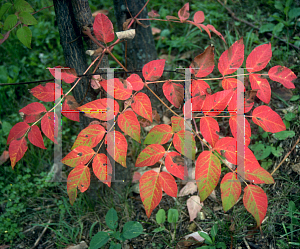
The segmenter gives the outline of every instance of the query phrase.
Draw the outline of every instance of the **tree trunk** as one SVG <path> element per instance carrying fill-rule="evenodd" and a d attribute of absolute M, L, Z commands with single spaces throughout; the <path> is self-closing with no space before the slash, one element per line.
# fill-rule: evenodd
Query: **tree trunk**
<path fill-rule="evenodd" d="M 85 51 L 82 38 L 82 27 L 84 26 L 93 27 L 93 21 L 91 11 L 87 0 L 53 0 L 60 37 L 60 42 L 63 48 L 66 66 L 75 69 L 78 75 L 82 75 L 88 67 Z M 90 87 L 90 79 L 87 77 L 83 77 L 72 92 L 77 102 L 83 105 L 89 102 L 96 100 L 100 90 L 96 91 Z M 87 192 L 93 205 L 97 199 L 97 192 L 101 184 L 99 180 L 92 173 L 91 184 Z M 81 130 L 85 128 L 94 120 L 81 114 L 80 115 L 80 122 Z M 90 39 L 85 37 L 85 40 L 88 48 L 93 50 L 97 48 L 97 45 L 93 43 Z M 109 67 L 107 55 L 105 55 L 99 67 L 105 68 Z M 105 153 L 105 148 L 103 147 L 100 152 Z"/>
<path fill-rule="evenodd" d="M 157 54 L 153 37 L 149 21 L 141 21 L 142 24 L 149 26 L 146 28 L 142 27 L 142 26 L 135 23 L 132 27 L 136 29 L 136 35 L 134 39 L 127 41 L 127 70 L 141 70 L 144 65 L 150 61 L 157 59 Z M 126 7 L 126 2 L 123 0 L 114 0 L 115 15 L 117 20 L 118 30 L 123 32 L 123 24 L 127 19 L 131 18 L 130 12 L 133 18 L 142 8 L 145 4 L 145 0 L 127 0 L 128 10 L 129 8 L 130 14 Z M 146 7 L 137 18 L 147 18 L 147 12 Z"/>

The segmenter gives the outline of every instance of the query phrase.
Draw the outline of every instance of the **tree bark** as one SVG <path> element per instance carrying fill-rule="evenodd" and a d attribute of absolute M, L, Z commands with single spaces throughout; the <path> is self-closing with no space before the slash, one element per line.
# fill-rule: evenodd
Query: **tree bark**
<path fill-rule="evenodd" d="M 78 75 L 82 75 L 88 67 L 82 36 L 82 30 L 83 26 L 93 27 L 93 20 L 91 11 L 87 0 L 53 0 L 58 27 L 60 35 L 60 42 L 63 48 L 64 55 L 66 66 L 75 69 Z M 89 102 L 96 100 L 100 90 L 95 90 L 90 87 L 90 79 L 87 77 L 83 77 L 72 92 L 77 102 L 83 105 Z M 94 204 L 97 197 L 97 192 L 102 183 L 92 174 L 91 184 L 87 193 L 90 198 L 92 204 Z M 85 128 L 94 120 L 81 114 L 80 115 L 80 124 L 81 130 Z M 97 45 L 92 42 L 88 37 L 84 37 L 88 48 L 93 50 L 97 48 Z M 109 67 L 107 55 L 105 55 L 99 67 L 105 68 Z M 100 152 L 105 153 L 105 148 L 103 147 Z M 91 58 L 95 60 L 95 57 Z"/>

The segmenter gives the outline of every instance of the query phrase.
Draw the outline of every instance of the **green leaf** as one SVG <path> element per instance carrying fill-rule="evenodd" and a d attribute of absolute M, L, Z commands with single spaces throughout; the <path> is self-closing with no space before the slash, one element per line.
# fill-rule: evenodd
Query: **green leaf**
<path fill-rule="evenodd" d="M 26 12 L 20 12 L 19 17 L 20 21 L 24 24 L 27 25 L 33 25 L 37 24 L 37 21 L 30 13 Z"/>
<path fill-rule="evenodd" d="M 1 19 L 3 15 L 7 12 L 12 5 L 13 4 L 6 2 L 8 3 L 6 3 L 1 6 L 0 13 L 0 19 Z"/>
<path fill-rule="evenodd" d="M 296 116 L 294 113 L 288 112 L 290 113 L 285 114 L 284 119 L 288 121 L 292 121 Z"/>
<path fill-rule="evenodd" d="M 121 238 L 121 234 L 118 230 L 117 232 L 113 232 L 112 235 L 114 238 L 120 241 L 123 241 L 123 238 Z"/>
<path fill-rule="evenodd" d="M 283 12 L 284 10 L 284 8 L 281 2 L 282 1 L 276 1 L 275 4 L 275 8 Z"/>
<path fill-rule="evenodd" d="M 166 214 L 164 209 L 161 209 L 157 212 L 156 217 L 156 222 L 159 224 L 161 224 L 165 222 L 166 218 Z"/>
<path fill-rule="evenodd" d="M 276 25 L 272 23 L 268 23 L 263 25 L 262 25 L 259 30 L 259 33 L 270 32 L 268 31 L 273 31 L 273 30 L 275 26 Z"/>
<path fill-rule="evenodd" d="M 211 230 L 211 236 L 213 240 L 215 240 L 218 230 L 218 225 L 216 224 L 215 223 Z"/>
<path fill-rule="evenodd" d="M 121 249 L 122 248 L 121 244 L 116 244 L 113 242 L 111 242 L 109 249 Z"/>
<path fill-rule="evenodd" d="M 274 137 L 279 140 L 284 140 L 288 138 L 289 137 L 291 138 L 295 136 L 295 132 L 293 131 L 282 131 L 277 133 L 276 134 L 275 132 Z"/>
<path fill-rule="evenodd" d="M 0 39 L 3 39 L 4 37 L 1 33 L 0 35 Z"/>
<path fill-rule="evenodd" d="M 298 101 L 296 100 L 300 99 L 300 95 L 296 95 L 292 96 L 293 97 L 289 100 L 292 101 Z"/>
<path fill-rule="evenodd" d="M 17 22 L 17 16 L 14 14 L 8 16 L 7 17 L 4 23 L 4 28 L 2 29 L 6 30 L 9 30 L 15 26 Z"/>
<path fill-rule="evenodd" d="M 264 144 L 257 144 L 254 148 L 254 154 L 257 160 L 261 160 L 269 156 L 272 150 L 272 147 L 270 146 L 266 146 L 266 148 Z"/>
<path fill-rule="evenodd" d="M 154 233 L 160 232 L 165 230 L 165 229 L 164 225 L 163 227 L 159 227 L 153 230 Z"/>
<path fill-rule="evenodd" d="M 101 232 L 99 232 L 93 236 L 93 237 L 90 243 L 90 247 L 88 248 L 93 249 L 98 249 L 105 245 L 108 241 L 109 239 L 109 235 L 105 232 L 99 231 Z"/>
<path fill-rule="evenodd" d="M 117 228 L 118 224 L 118 218 L 116 210 L 113 208 L 111 208 L 107 213 L 105 219 L 105 221 L 108 227 L 113 230 Z"/>
<path fill-rule="evenodd" d="M 290 127 L 290 122 L 284 119 L 283 121 L 286 127 L 286 129 L 289 129 Z"/>
<path fill-rule="evenodd" d="M 25 26 L 17 30 L 17 36 L 20 41 L 27 47 L 31 49 L 31 41 L 32 33 L 30 29 L 27 27 Z"/>
<path fill-rule="evenodd" d="M 283 30 L 284 24 L 280 22 L 280 23 L 277 24 L 274 28 L 272 33 L 275 35 L 279 35 L 282 30 Z"/>
<path fill-rule="evenodd" d="M 134 221 L 130 221 L 126 223 L 125 223 L 124 227 L 123 225 L 122 236 L 126 239 L 131 239 L 136 237 L 143 233 L 143 229 L 142 225 L 138 222 Z"/>
<path fill-rule="evenodd" d="M 212 245 L 213 243 L 212 239 L 210 237 L 207 233 L 199 231 L 198 230 L 199 235 L 203 238 L 204 238 L 206 243 Z"/>
<path fill-rule="evenodd" d="M 168 212 L 168 222 L 171 223 L 177 223 L 178 219 L 179 216 L 178 211 L 177 209 L 169 209 Z"/>
<path fill-rule="evenodd" d="M 270 159 L 266 160 L 263 160 L 261 163 L 261 167 L 265 169 L 266 170 L 268 170 L 273 163 L 274 162 Z"/>
<path fill-rule="evenodd" d="M 274 147 L 272 147 L 272 153 L 275 157 L 279 157 L 283 155 L 282 154 L 284 151 L 282 147 L 277 147 L 277 149 Z"/>
<path fill-rule="evenodd" d="M 10 129 L 11 131 L 12 126 L 9 122 L 5 121 L 2 122 L 2 127 L 3 135 L 5 136 L 9 135 Z"/>
<path fill-rule="evenodd" d="M 18 12 L 19 11 L 32 12 L 34 11 L 32 7 L 31 7 L 29 3 L 23 0 L 16 0 L 14 6 Z"/>
<path fill-rule="evenodd" d="M 295 18 L 299 16 L 300 16 L 300 8 L 294 8 L 290 10 L 288 15 L 290 20 Z"/>
<path fill-rule="evenodd" d="M 216 246 L 216 248 L 219 248 L 226 249 L 226 244 L 223 242 L 218 242 Z"/>

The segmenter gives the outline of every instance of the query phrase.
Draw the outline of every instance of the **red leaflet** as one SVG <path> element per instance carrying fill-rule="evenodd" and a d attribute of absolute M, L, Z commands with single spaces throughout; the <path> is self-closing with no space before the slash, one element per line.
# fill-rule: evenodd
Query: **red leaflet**
<path fill-rule="evenodd" d="M 175 133 L 184 129 L 184 119 L 180 117 L 174 116 L 171 117 L 172 129 L 173 133 Z"/>
<path fill-rule="evenodd" d="M 59 66 L 57 66 L 53 68 L 49 68 L 49 70 L 53 77 L 59 80 L 62 80 L 66 82 L 64 83 L 72 83 L 78 78 L 75 69 L 71 68 L 67 69 L 60 69 L 63 67 Z M 61 70 L 58 70 L 59 69 Z"/>
<path fill-rule="evenodd" d="M 144 86 L 144 82 L 142 80 L 139 75 L 135 74 L 131 74 L 127 79 L 128 83 L 129 81 L 131 85 L 133 90 L 138 91 L 142 90 Z"/>
<path fill-rule="evenodd" d="M 263 78 L 258 74 L 250 74 L 249 79 L 251 84 L 251 88 L 254 90 L 258 90 L 257 93 L 257 97 L 265 103 L 267 104 L 270 102 L 271 96 L 271 88 L 269 83 L 267 79 Z"/>
<path fill-rule="evenodd" d="M 58 133 L 58 118 L 56 113 L 54 118 L 54 112 L 50 112 L 45 114 L 41 121 L 41 128 L 44 134 L 51 140 L 55 143 L 57 144 L 56 137 L 57 139 Z"/>
<path fill-rule="evenodd" d="M 213 26 L 209 24 L 208 23 L 207 28 L 213 32 L 217 35 L 226 43 L 225 39 L 224 38 L 221 33 L 217 31 L 214 27 L 215 26 Z"/>
<path fill-rule="evenodd" d="M 250 53 L 246 61 L 246 67 L 248 72 L 256 72 L 261 70 L 264 69 L 270 60 L 272 56 L 271 42 L 267 44 L 264 44 L 257 47 Z"/>
<path fill-rule="evenodd" d="M 118 114 L 119 110 L 119 105 L 117 101 L 113 100 L 109 100 L 107 98 L 103 98 L 88 103 L 82 106 L 77 108 L 79 110 L 84 112 L 90 116 L 94 118 L 96 118 L 100 120 L 107 121 L 107 119 L 112 119 Z M 112 101 L 113 101 L 114 105 L 114 107 L 107 105 Z M 114 111 L 112 110 L 113 108 L 114 110 Z"/>
<path fill-rule="evenodd" d="M 200 119 L 200 131 L 206 141 L 213 147 L 218 140 L 219 139 L 219 135 L 216 133 L 220 131 L 218 122 L 213 118 L 211 117 L 204 117 Z"/>
<path fill-rule="evenodd" d="M 77 109 L 79 106 L 74 97 L 70 95 L 67 95 L 62 105 L 62 114 L 69 119 L 75 121 L 79 122 L 79 112 Z"/>
<path fill-rule="evenodd" d="M 225 175 L 222 180 L 220 186 L 222 203 L 224 212 L 226 212 L 234 206 L 238 200 L 241 194 L 241 184 L 238 178 L 236 173 L 232 173 L 230 172 Z"/>
<path fill-rule="evenodd" d="M 211 39 L 211 35 L 210 31 L 208 27 L 204 25 L 199 23 L 200 24 L 192 23 L 199 28 L 202 33 L 202 29 L 204 29 L 207 33 L 208 34 L 210 39 Z"/>
<path fill-rule="evenodd" d="M 115 132 L 108 132 L 106 139 L 108 145 L 110 142 L 110 146 L 114 149 L 112 150 L 108 148 L 107 147 L 107 151 L 114 160 L 119 163 L 124 167 L 126 168 L 126 163 L 127 147 L 128 147 L 126 139 L 122 133 L 117 131 L 113 131 Z"/>
<path fill-rule="evenodd" d="M 190 15 L 189 12 L 189 3 L 186 3 L 178 12 L 178 17 L 179 17 L 181 22 L 183 22 L 188 19 Z"/>
<path fill-rule="evenodd" d="M 210 46 L 207 47 L 203 53 L 195 57 L 193 62 L 192 62 L 190 66 L 192 69 L 192 73 L 194 73 L 196 77 L 200 77 L 198 78 L 204 77 L 208 75 L 213 71 L 214 67 L 214 47 L 210 45 Z"/>
<path fill-rule="evenodd" d="M 94 125 L 90 125 L 81 131 L 78 135 L 71 149 L 73 150 L 74 149 L 80 146 L 87 146 L 91 148 L 95 147 L 101 141 L 104 136 L 106 132 L 106 131 L 103 126 L 99 125 L 100 124 L 96 124 Z"/>
<path fill-rule="evenodd" d="M 84 192 L 89 188 L 90 184 L 90 172 L 89 167 L 82 164 L 81 164 L 77 166 L 69 173 L 67 180 L 67 191 L 71 205 L 73 205 L 77 196 L 77 187 L 82 192 Z"/>
<path fill-rule="evenodd" d="M 241 166 L 243 165 L 238 165 L 237 169 L 237 173 L 243 177 L 244 179 L 256 184 L 267 183 L 265 184 L 270 184 L 274 183 L 274 180 L 270 173 L 268 172 L 260 166 L 252 151 L 247 147 L 246 146 L 244 155 L 241 155 L 237 154 L 237 157 L 244 157 L 240 160 L 244 160 L 244 167 Z"/>
<path fill-rule="evenodd" d="M 117 99 L 122 100 L 126 100 L 131 96 L 132 92 L 132 87 L 130 83 L 130 82 L 125 81 L 126 85 L 123 85 L 121 81 L 117 78 L 112 79 L 114 80 L 104 80 L 100 81 L 101 86 L 103 87 L 106 92 L 112 96 L 111 94 L 113 91 L 114 95 L 114 98 Z M 108 85 L 112 85 L 113 83 L 114 87 L 111 93 L 108 92 Z"/>
<path fill-rule="evenodd" d="M 208 95 L 205 99 L 204 103 L 203 104 L 202 111 L 203 111 L 205 115 L 214 116 L 215 116 L 222 112 L 226 108 L 234 93 L 233 89 L 229 89 L 231 90 L 226 90 L 220 91 L 212 95 Z"/>
<path fill-rule="evenodd" d="M 205 18 L 203 11 L 197 11 L 194 15 L 194 21 L 196 24 L 200 24 L 200 23 L 204 22 Z"/>
<path fill-rule="evenodd" d="M 146 81 L 153 81 L 157 80 L 162 76 L 164 69 L 165 63 L 165 59 L 160 59 L 162 60 L 155 60 L 151 61 L 144 65 L 143 70 L 142 68 L 142 73 L 145 80 Z"/>
<path fill-rule="evenodd" d="M 26 122 L 20 122 L 16 124 L 15 124 L 10 131 L 9 134 L 7 141 L 7 144 L 9 144 L 12 142 L 10 141 L 16 140 L 22 137 L 30 127 Z"/>
<path fill-rule="evenodd" d="M 237 133 L 238 131 L 241 135 L 242 134 L 244 133 L 243 137 L 245 137 L 245 146 L 248 146 L 250 143 L 251 132 L 251 128 L 249 123 L 247 119 L 244 116 L 243 119 L 244 121 L 240 124 L 237 123 L 237 115 L 232 115 L 229 120 L 229 123 L 232 135 L 237 139 Z"/>
<path fill-rule="evenodd" d="M 164 124 L 160 124 L 162 125 L 157 125 L 152 128 L 148 134 L 145 139 L 144 144 L 164 144 L 168 142 L 172 137 L 173 136 L 172 127 L 168 125 Z"/>
<path fill-rule="evenodd" d="M 61 161 L 65 164 L 71 167 L 75 167 L 81 164 L 85 164 L 89 162 L 89 160 L 93 157 L 95 153 L 94 150 L 89 147 L 85 146 L 79 146 L 66 155 Z"/>
<path fill-rule="evenodd" d="M 113 25 L 112 23 L 107 16 L 99 12 L 95 18 L 93 26 L 94 33 L 96 37 L 98 40 L 104 42 L 106 45 L 108 42 L 112 42 L 114 39 L 114 34 Z"/>
<path fill-rule="evenodd" d="M 110 162 L 108 158 L 105 154 L 96 154 L 95 158 L 93 159 L 92 168 L 93 166 L 93 171 L 97 178 L 101 181 L 106 184 L 110 187 L 111 185 L 112 171 L 112 167 Z"/>
<path fill-rule="evenodd" d="M 148 145 L 139 155 L 136 162 L 135 167 L 138 167 L 151 166 L 158 162 L 164 155 L 165 154 L 165 150 L 163 146 L 158 144 L 150 144 L 152 145 Z"/>
<path fill-rule="evenodd" d="M 235 138 L 229 137 L 224 137 L 217 141 L 214 148 L 216 150 L 230 162 L 236 165 L 237 163 L 237 158 L 236 160 L 237 154 L 237 149 L 236 151 L 237 143 L 237 142 Z"/>
<path fill-rule="evenodd" d="M 209 90 L 211 90 L 210 87 L 205 81 L 201 80 L 192 80 L 192 94 L 190 94 L 194 97 L 196 96 L 207 95 Z"/>
<path fill-rule="evenodd" d="M 165 165 L 168 172 L 177 177 L 183 180 L 184 180 L 184 160 L 180 155 L 180 154 L 174 151 L 172 152 L 167 153 L 165 160 Z"/>
<path fill-rule="evenodd" d="M 263 190 L 259 187 L 254 185 L 248 185 L 244 190 L 243 202 L 245 207 L 246 207 L 247 211 L 251 213 L 255 219 L 257 223 L 257 226 L 260 226 L 266 214 L 268 205 L 268 201 L 267 196 Z"/>
<path fill-rule="evenodd" d="M 63 91 L 58 84 L 52 83 L 46 83 L 46 85 L 45 86 L 41 85 L 39 85 L 31 89 L 30 92 L 31 94 L 40 100 L 46 102 L 53 102 L 57 99 L 63 95 Z"/>
<path fill-rule="evenodd" d="M 162 195 L 162 188 L 159 182 L 159 174 L 153 170 L 152 170 L 145 172 L 142 176 L 139 185 L 141 199 L 145 208 L 146 214 L 148 218 L 149 218 L 152 212 L 159 203 L 161 201 Z"/>
<path fill-rule="evenodd" d="M 14 140 L 10 143 L 9 150 L 9 156 L 11 161 L 11 165 L 13 169 L 15 165 L 21 158 L 22 158 L 27 150 L 27 144 L 24 136 L 23 138 L 22 138 L 18 140 Z"/>
<path fill-rule="evenodd" d="M 144 93 L 141 93 L 141 92 L 136 95 L 135 95 L 133 99 L 133 103 L 131 105 L 132 109 L 139 115 L 147 119 L 151 122 L 152 122 L 152 109 L 151 102 L 148 96 Z"/>
<path fill-rule="evenodd" d="M 234 73 L 243 63 L 244 59 L 244 49 L 243 38 L 241 38 L 241 39 L 235 42 L 228 50 L 224 51 L 220 57 L 218 65 L 218 68 L 220 72 L 223 76 L 226 75 Z"/>
<path fill-rule="evenodd" d="M 286 130 L 285 124 L 283 122 L 279 115 L 269 107 L 267 106 L 260 106 L 256 108 L 255 108 L 252 114 L 252 118 L 254 123 L 262 127 L 265 131 L 274 133 Z"/>
<path fill-rule="evenodd" d="M 195 159 L 196 147 L 195 139 L 193 135 L 190 131 L 189 131 L 182 130 L 174 134 L 173 142 L 175 149 L 180 153 L 184 155 L 190 159 L 193 160 Z"/>
<path fill-rule="evenodd" d="M 28 138 L 30 142 L 34 145 L 43 149 L 47 149 L 46 148 L 44 145 L 43 138 L 39 127 L 35 125 L 33 125 L 30 130 L 28 134 Z"/>
<path fill-rule="evenodd" d="M 224 78 L 222 81 L 222 86 L 224 90 L 228 90 L 233 88 L 237 88 L 237 84 L 239 84 L 245 88 L 243 82 L 242 82 L 239 80 L 235 78 Z"/>
<path fill-rule="evenodd" d="M 271 80 L 281 83 L 284 86 L 289 89 L 294 89 L 295 87 L 295 85 L 291 82 L 297 78 L 297 77 L 293 72 L 293 71 L 288 68 L 281 66 L 278 65 L 273 67 L 269 70 L 268 74 Z"/>
<path fill-rule="evenodd" d="M 184 97 L 184 88 L 181 84 L 173 83 L 172 81 L 168 81 L 163 84 L 163 90 L 164 94 L 171 104 L 172 104 L 177 108 L 179 108 L 183 101 Z"/>
<path fill-rule="evenodd" d="M 43 104 L 42 104 L 38 102 L 34 102 L 29 104 L 25 107 L 19 110 L 20 115 L 23 117 L 24 122 L 28 123 L 32 123 L 36 121 L 41 117 L 43 113 L 47 112 L 47 111 Z"/>
<path fill-rule="evenodd" d="M 177 185 L 173 176 L 166 172 L 160 172 L 159 175 L 159 182 L 164 192 L 168 195 L 172 197 L 177 197 L 177 193 L 178 189 L 177 190 Z"/>
<path fill-rule="evenodd" d="M 134 112 L 130 110 L 128 110 L 123 113 L 120 114 L 117 121 L 120 128 L 126 135 L 128 135 L 135 140 L 140 143 L 140 131 L 141 129 L 140 124 Z"/>
<path fill-rule="evenodd" d="M 199 156 L 197 159 L 196 163 L 195 174 L 195 179 L 197 183 L 200 199 L 202 203 L 211 193 L 214 190 L 218 183 L 220 177 L 221 171 L 221 164 L 218 158 L 210 151 L 203 151 Z"/>

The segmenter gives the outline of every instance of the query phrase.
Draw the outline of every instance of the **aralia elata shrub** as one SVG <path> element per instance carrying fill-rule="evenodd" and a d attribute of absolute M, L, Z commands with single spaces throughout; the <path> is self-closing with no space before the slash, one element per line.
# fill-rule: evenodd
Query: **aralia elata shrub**
<path fill-rule="evenodd" d="M 79 106 L 73 97 L 64 93 L 58 84 L 50 83 L 34 87 L 30 92 L 38 99 L 45 102 L 52 102 L 61 96 L 63 115 L 75 121 L 79 121 L 79 111 L 102 122 L 93 122 L 79 133 L 71 151 L 62 159 L 63 163 L 73 168 L 68 177 L 67 190 L 71 204 L 75 201 L 78 188 L 82 193 L 89 188 L 91 170 L 98 179 L 111 187 L 112 169 L 111 163 L 106 155 L 94 149 L 100 142 L 102 146 L 110 142 L 114 144 L 114 148 L 108 152 L 115 161 L 126 167 L 127 144 L 125 134 L 141 144 L 139 116 L 152 123 L 153 115 L 150 98 L 140 90 L 147 88 L 163 103 L 147 85 L 155 83 L 163 83 L 162 88 L 166 99 L 176 108 L 181 108 L 185 115 L 193 119 L 200 118 L 200 127 L 191 127 L 187 120 L 178 115 L 169 107 L 165 105 L 174 115 L 171 119 L 171 125 L 161 124 L 154 126 L 143 141 L 148 146 L 139 154 L 134 167 L 152 166 L 163 159 L 167 172 L 162 171 L 162 162 L 159 169 L 146 171 L 139 180 L 140 195 L 148 218 L 161 200 L 163 190 L 168 196 L 177 197 L 178 190 L 175 178 L 186 179 L 187 166 L 183 156 L 195 161 L 195 179 L 198 189 L 199 203 L 204 201 L 216 187 L 220 179 L 222 162 L 231 171 L 225 174 L 220 184 L 222 203 L 225 212 L 232 208 L 240 197 L 243 184 L 244 190 L 243 202 L 246 209 L 253 215 L 259 227 L 266 214 L 268 203 L 267 196 L 258 184 L 271 184 L 275 181 L 266 170 L 262 168 L 249 148 L 251 133 L 250 118 L 265 131 L 275 133 L 287 129 L 279 115 L 268 106 L 271 96 L 271 88 L 266 76 L 290 89 L 295 88 L 292 82 L 297 77 L 291 70 L 283 66 L 274 66 L 266 73 L 262 73 L 272 57 L 271 44 L 257 46 L 246 59 L 246 73 L 242 77 L 249 77 L 251 89 L 246 89 L 243 82 L 236 78 L 240 75 L 233 75 L 244 63 L 244 46 L 242 37 L 220 55 L 217 68 L 222 76 L 214 80 L 222 80 L 223 90 L 213 93 L 206 77 L 214 70 L 214 47 L 210 45 L 192 61 L 188 72 L 192 75 L 190 89 L 191 98 L 185 96 L 184 80 L 170 80 L 158 81 L 164 72 L 165 60 L 154 60 L 144 65 L 142 70 L 143 80 L 137 73 L 121 80 L 117 78 L 106 80 L 96 77 L 90 82 L 93 88 L 102 88 L 115 98 L 104 98 Z M 34 102 L 21 109 L 23 121 L 14 125 L 9 134 L 7 141 L 12 169 L 24 155 L 27 149 L 26 135 L 33 145 L 45 149 L 41 132 L 56 144 L 58 126 L 53 109 L 47 111 L 43 104 Z M 87 70 L 106 53 L 110 54 L 126 72 L 127 70 L 111 53 L 112 48 L 121 41 L 119 37 L 114 43 L 115 35 L 111 21 L 104 14 L 97 14 L 93 27 L 94 34 L 87 28 L 83 31 L 99 45 L 99 49 L 88 53 L 99 55 Z M 167 16 L 168 21 L 194 25 L 211 36 L 212 31 L 225 41 L 222 35 L 211 25 L 204 25 L 204 15 L 202 11 L 196 11 L 192 21 L 188 20 L 189 16 L 189 4 L 187 3 L 178 12 L 178 17 Z M 218 118 L 222 112 L 227 114 L 232 137 L 220 137 Z M 61 79 L 66 83 L 74 83 L 73 87 L 80 81 L 75 72 L 61 69 Z M 127 31 L 135 21 L 142 26 L 137 16 L 127 20 L 124 26 Z M 114 131 L 114 127 L 108 127 L 107 122 L 114 118 L 122 132 Z M 252 110 L 255 96 L 265 103 Z M 150 20 L 159 20 L 155 11 L 149 12 Z M 197 152 L 196 145 L 200 142 L 205 146 L 203 151 Z M 124 100 L 124 109 L 120 110 L 119 102 Z M 239 151 L 238 144 L 242 137 L 242 150 Z M 50 73 L 55 77 L 55 69 L 50 69 Z M 76 107 L 77 112 L 67 113 Z M 41 131 L 37 124 L 41 120 Z M 172 145 L 176 151 L 169 151 Z M 239 109 L 241 102 L 243 109 Z"/>

